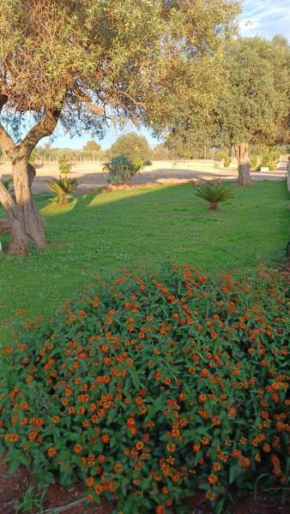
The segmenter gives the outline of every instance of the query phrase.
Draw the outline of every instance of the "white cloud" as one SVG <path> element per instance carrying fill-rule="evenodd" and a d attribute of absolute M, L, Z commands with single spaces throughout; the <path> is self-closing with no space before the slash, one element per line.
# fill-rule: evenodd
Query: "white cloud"
<path fill-rule="evenodd" d="M 240 28 L 242 35 L 247 36 L 260 35 L 267 38 L 271 38 L 276 34 L 282 34 L 289 39 L 290 11 L 290 4 L 289 0 L 244 0 L 243 11 L 240 18 Z"/>

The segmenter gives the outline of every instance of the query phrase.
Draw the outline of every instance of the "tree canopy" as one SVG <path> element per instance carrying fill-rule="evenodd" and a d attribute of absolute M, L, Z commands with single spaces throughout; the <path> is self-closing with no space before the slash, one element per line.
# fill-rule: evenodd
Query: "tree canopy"
<path fill-rule="evenodd" d="M 171 144 L 195 147 L 197 143 L 202 142 L 224 147 L 235 148 L 239 164 L 239 177 L 240 183 L 245 185 L 250 182 L 248 145 L 264 145 L 283 144 L 289 142 L 290 98 L 290 45 L 282 36 L 276 36 L 273 40 L 269 41 L 259 37 L 251 38 L 241 38 L 231 41 L 225 50 L 221 63 L 224 76 L 223 87 L 216 89 L 212 105 L 203 118 L 196 115 L 196 111 L 187 103 L 184 105 L 182 113 L 173 128 L 171 135 Z"/>
<path fill-rule="evenodd" d="M 290 46 L 286 39 L 277 36 L 271 41 L 256 37 L 254 38 L 242 38 L 232 43 L 225 53 L 224 58 L 224 69 L 229 81 L 224 93 L 219 100 L 217 112 L 220 129 L 220 136 L 223 142 L 230 147 L 245 141 L 253 145 L 260 144 L 286 143 L 289 138 L 289 129 L 288 120 L 290 109 Z"/>
<path fill-rule="evenodd" d="M 35 172 L 29 161 L 30 154 L 39 141 L 53 132 L 57 123 L 62 123 L 71 135 L 85 130 L 101 137 L 108 119 L 118 120 L 126 118 L 154 126 L 158 132 L 168 125 L 181 97 L 189 97 L 193 103 L 201 102 L 205 92 L 200 79 L 214 68 L 214 59 L 233 27 L 238 9 L 236 1 L 226 0 L 133 0 L 71 0 L 0 0 L 0 144 L 12 160 L 15 201 L 0 182 L 0 200 L 6 210 L 11 223 L 10 242 L 10 253 L 26 253 L 29 238 L 40 248 L 45 248 L 45 240 L 41 218 L 33 205 L 31 187 Z"/>
<path fill-rule="evenodd" d="M 142 160 L 144 163 L 152 158 L 152 153 L 146 137 L 137 134 L 137 133 L 132 132 L 127 134 L 120 136 L 110 148 L 108 153 L 112 157 L 114 157 L 122 155 L 126 156 L 133 162 L 137 160 Z"/>
<path fill-rule="evenodd" d="M 92 152 L 99 153 L 102 149 L 101 145 L 97 143 L 97 142 L 93 140 L 90 140 L 83 146 L 82 151 L 87 152 Z"/>

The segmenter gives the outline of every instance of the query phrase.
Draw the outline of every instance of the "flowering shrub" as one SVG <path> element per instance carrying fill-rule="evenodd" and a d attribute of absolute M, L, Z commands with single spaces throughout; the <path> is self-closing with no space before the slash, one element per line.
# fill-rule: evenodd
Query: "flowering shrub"
<path fill-rule="evenodd" d="M 55 472 L 66 487 L 80 478 L 86 483 L 88 501 L 97 501 L 101 495 L 111 498 L 123 513 L 170 513 L 172 505 L 179 510 L 186 496 L 192 496 L 198 488 L 204 490 L 216 509 L 229 494 L 243 495 L 257 483 L 272 487 L 286 487 L 289 477 L 290 460 L 289 453 L 290 410 L 289 387 L 290 370 L 289 353 L 290 328 L 287 292 L 289 287 L 281 275 L 257 271 L 251 276 L 238 279 L 224 273 L 214 279 L 207 278 L 191 267 L 174 265 L 157 275 L 149 275 L 139 270 L 137 275 L 126 271 L 114 280 L 104 281 L 99 278 L 73 299 L 64 304 L 49 323 L 40 319 L 26 323 L 18 345 L 3 348 L 1 358 L 0 408 L 1 412 L 0 444 L 13 468 L 20 463 L 30 465 L 44 481 L 53 481 Z"/>

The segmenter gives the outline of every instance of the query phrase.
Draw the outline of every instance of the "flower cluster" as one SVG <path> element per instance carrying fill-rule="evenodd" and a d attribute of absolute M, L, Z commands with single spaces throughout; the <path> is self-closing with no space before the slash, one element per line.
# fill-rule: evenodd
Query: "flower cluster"
<path fill-rule="evenodd" d="M 234 277 L 226 273 L 209 279 L 191 266 L 173 264 L 159 274 L 151 275 L 141 270 L 134 274 L 126 270 L 117 278 L 105 281 L 98 277 L 93 285 L 87 286 L 73 299 L 66 302 L 49 322 L 40 319 L 28 322 L 20 331 L 19 343 L 2 348 L 0 394 L 0 451 L 6 451 L 9 462 L 27 464 L 46 480 L 52 480 L 56 472 L 65 486 L 79 479 L 86 483 L 88 501 L 97 501 L 102 494 L 113 500 L 123 513 L 142 512 L 161 514 L 169 511 L 197 489 L 203 489 L 214 506 L 231 492 L 245 493 L 257 481 L 282 488 L 289 479 L 289 459 L 290 407 L 289 390 L 290 370 L 289 347 L 290 336 L 288 286 L 282 275 L 259 270 L 248 276 Z"/>

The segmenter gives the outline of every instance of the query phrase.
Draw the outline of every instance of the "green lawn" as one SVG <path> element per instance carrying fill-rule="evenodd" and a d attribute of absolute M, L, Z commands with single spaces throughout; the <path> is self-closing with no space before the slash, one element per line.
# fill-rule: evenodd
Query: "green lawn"
<path fill-rule="evenodd" d="M 289 199 L 284 182 L 263 182 L 246 189 L 233 188 L 235 197 L 222 206 L 218 212 L 210 212 L 207 203 L 195 196 L 192 184 L 170 187 L 158 186 L 112 193 L 80 196 L 63 210 L 48 202 L 48 195 L 40 195 L 37 200 L 47 221 L 48 248 L 43 254 L 34 253 L 27 258 L 10 258 L 2 253 L 0 257 L 0 319 L 2 340 L 9 332 L 9 325 L 17 308 L 27 309 L 30 315 L 50 314 L 60 302 L 96 274 L 106 270 L 115 271 L 125 266 L 134 267 L 142 265 L 159 268 L 166 260 L 193 263 L 210 273 L 221 268 L 228 270 L 250 267 L 260 262 L 270 264 L 282 258 L 284 249 L 289 239 Z"/>

